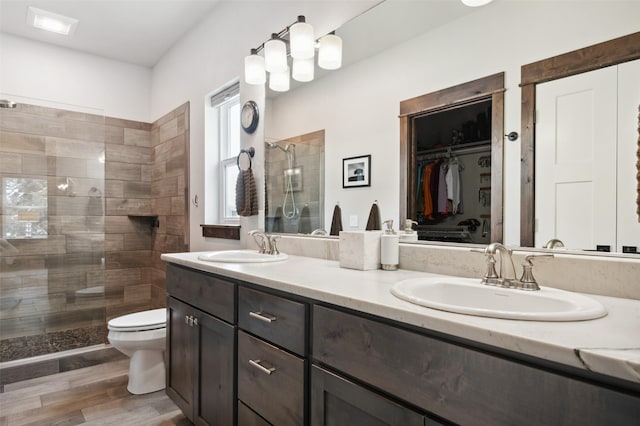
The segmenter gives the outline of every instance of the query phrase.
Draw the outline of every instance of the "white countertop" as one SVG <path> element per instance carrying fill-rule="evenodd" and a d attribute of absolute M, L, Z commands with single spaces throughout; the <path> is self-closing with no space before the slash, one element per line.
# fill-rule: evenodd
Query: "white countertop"
<path fill-rule="evenodd" d="M 436 275 L 408 270 L 387 271 L 379 270 L 363 271 L 340 268 L 338 262 L 306 257 L 290 256 L 286 262 L 233 264 L 201 261 L 197 259 L 199 252 L 188 253 L 162 254 L 162 260 L 258 284 L 268 288 L 279 290 L 447 334 L 587 370 L 640 383 L 640 301 L 636 300 L 592 295 L 587 295 L 598 300 L 608 309 L 608 315 L 600 319 L 571 322 L 545 322 L 510 320 L 479 317 L 446 312 L 415 305 L 396 298 L 390 292 L 391 286 L 399 280 Z"/>

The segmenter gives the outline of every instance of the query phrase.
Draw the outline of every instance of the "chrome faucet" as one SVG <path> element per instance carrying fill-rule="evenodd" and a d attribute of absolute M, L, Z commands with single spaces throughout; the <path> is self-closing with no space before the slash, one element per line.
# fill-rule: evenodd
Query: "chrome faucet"
<path fill-rule="evenodd" d="M 262 231 L 258 230 L 252 230 L 248 232 L 248 235 L 253 236 L 255 242 L 258 247 L 259 253 L 264 254 L 276 255 L 280 254 L 280 253 L 277 247 L 277 241 L 282 237 L 279 235 L 270 235 Z M 257 240 L 259 236 L 260 240 Z"/>
<path fill-rule="evenodd" d="M 486 276 L 482 279 L 483 284 L 493 285 L 505 287 L 514 287 L 517 280 L 512 257 L 512 250 L 508 249 L 500 243 L 495 242 L 490 244 L 485 248 L 484 252 L 487 257 L 488 268 Z M 503 273 L 504 267 L 505 257 L 508 258 L 512 268 L 512 278 L 506 278 L 504 272 Z M 499 253 L 500 259 L 500 272 L 496 274 L 495 267 L 495 262 L 496 264 L 495 255 Z"/>
<path fill-rule="evenodd" d="M 559 239 L 554 238 L 554 239 L 549 240 L 543 247 L 543 248 L 548 249 L 561 248 L 565 247 L 564 243 Z"/>
<path fill-rule="evenodd" d="M 257 244 L 259 253 L 264 254 L 269 254 L 271 251 L 271 244 L 269 236 L 265 232 L 258 230 L 252 230 L 248 232 L 248 235 L 253 236 L 255 243 Z M 258 241 L 257 237 L 260 237 L 260 241 Z"/>
<path fill-rule="evenodd" d="M 503 245 L 499 243 L 491 243 L 483 250 L 478 250 L 472 249 L 473 252 L 480 252 L 486 255 L 487 259 L 487 270 L 481 281 L 482 284 L 525 290 L 540 290 L 532 272 L 533 265 L 532 260 L 539 257 L 554 257 L 553 254 L 535 255 L 530 255 L 526 256 L 522 264 L 523 271 L 521 277 L 517 279 L 515 268 L 512 257 L 512 250 L 508 249 Z M 512 278 L 506 277 L 502 267 L 507 257 L 512 267 Z M 495 266 L 496 262 L 495 256 L 497 253 L 500 258 L 500 272 L 498 273 Z"/>

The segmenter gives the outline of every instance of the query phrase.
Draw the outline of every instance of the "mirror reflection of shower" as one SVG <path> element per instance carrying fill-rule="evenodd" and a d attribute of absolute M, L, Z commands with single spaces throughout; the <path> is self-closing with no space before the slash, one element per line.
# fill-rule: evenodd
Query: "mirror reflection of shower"
<path fill-rule="evenodd" d="M 285 153 L 287 161 L 287 169 L 284 170 L 284 184 L 285 192 L 282 207 L 282 213 L 285 218 L 290 219 L 297 217 L 299 215 L 299 211 L 296 206 L 294 192 L 294 178 L 299 178 L 300 173 L 300 169 L 295 167 L 295 144 L 291 143 L 287 144 L 284 148 L 276 142 L 265 142 L 269 149 L 280 149 Z M 289 209 L 287 206 L 289 203 Z"/>

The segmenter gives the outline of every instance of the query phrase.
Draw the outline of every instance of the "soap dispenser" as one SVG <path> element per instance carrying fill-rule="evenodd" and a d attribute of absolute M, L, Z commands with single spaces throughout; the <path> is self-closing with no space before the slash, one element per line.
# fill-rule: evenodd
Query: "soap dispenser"
<path fill-rule="evenodd" d="M 381 237 L 381 265 L 383 270 L 397 270 L 399 262 L 399 236 L 393 229 L 393 220 L 390 219 L 383 222 L 387 226 Z"/>
<path fill-rule="evenodd" d="M 407 218 L 405 221 L 405 226 L 404 231 L 399 234 L 399 237 L 400 241 L 418 241 L 418 237 L 417 232 L 412 229 L 412 225 L 415 224 L 417 225 L 417 222 L 411 219 Z"/>

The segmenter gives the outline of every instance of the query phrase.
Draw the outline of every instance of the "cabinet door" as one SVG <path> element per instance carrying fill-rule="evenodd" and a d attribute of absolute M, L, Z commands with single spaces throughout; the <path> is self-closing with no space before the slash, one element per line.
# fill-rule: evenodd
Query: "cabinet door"
<path fill-rule="evenodd" d="M 340 426 L 344 425 L 357 426 L 419 426 L 438 423 L 425 423 L 425 417 L 407 408 L 395 403 L 352 382 L 331 373 L 316 366 L 312 366 L 311 389 L 311 426 Z"/>
<path fill-rule="evenodd" d="M 195 310 L 197 321 L 194 327 L 196 338 L 196 344 L 194 364 L 196 381 L 194 393 L 195 397 L 194 405 L 195 425 L 233 425 L 234 419 L 235 385 L 234 381 L 235 361 L 235 327 L 203 312 Z"/>
<path fill-rule="evenodd" d="M 166 345 L 167 365 L 167 386 L 166 390 L 167 394 L 190 420 L 193 420 L 194 386 L 194 380 L 194 329 L 188 322 L 188 317 L 193 313 L 193 308 L 171 297 L 167 297 L 167 341 Z"/>

